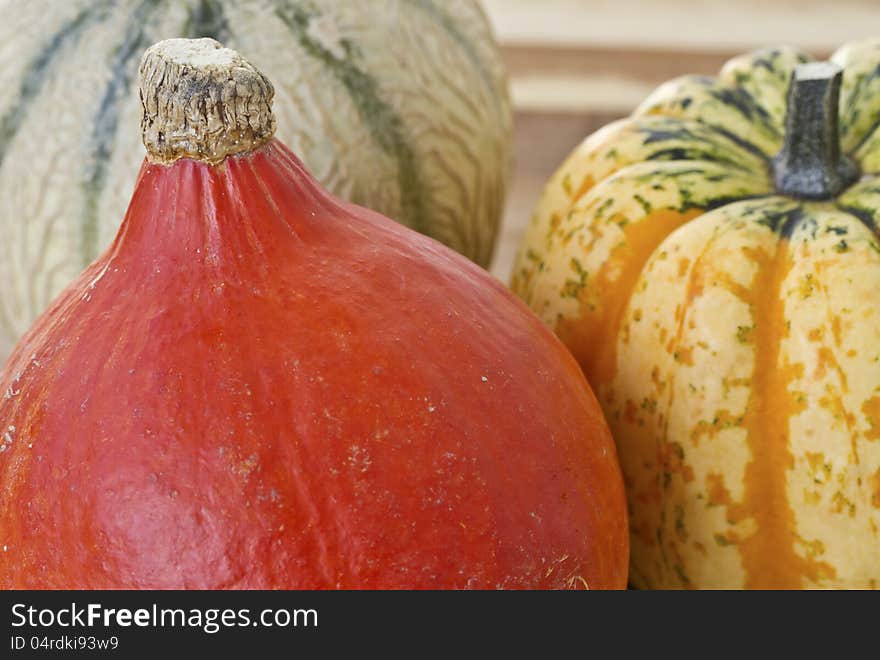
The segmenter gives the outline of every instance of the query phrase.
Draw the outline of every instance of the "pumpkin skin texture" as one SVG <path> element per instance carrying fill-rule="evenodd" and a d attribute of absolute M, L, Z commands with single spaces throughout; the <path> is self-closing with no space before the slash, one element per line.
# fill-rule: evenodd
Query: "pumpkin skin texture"
<path fill-rule="evenodd" d="M 274 139 L 251 152 L 227 158 L 215 167 L 186 157 L 167 165 L 145 162 L 117 239 L 50 307 L 20 342 L 0 378 L 0 420 L 10 439 L 0 457 L 0 526 L 6 551 L 0 555 L 0 587 L 22 588 L 625 588 L 628 554 L 625 494 L 613 442 L 599 407 L 575 360 L 539 319 L 490 275 L 450 249 L 371 211 L 326 193 L 285 145 Z"/>
<path fill-rule="evenodd" d="M 0 96 L 0 281 L 0 363 L 4 362 L 13 344 L 55 297 L 112 242 L 128 203 L 145 151 L 130 127 L 138 122 L 136 71 L 141 52 L 152 43 L 171 37 L 215 37 L 241 52 L 269 76 L 275 86 L 279 136 L 330 191 L 352 202 L 368 207 L 443 242 L 485 267 L 492 257 L 512 162 L 512 116 L 503 61 L 483 12 L 475 0 L 369 0 L 357 2 L 346 0 L 85 0 L 18 2 L 0 0 L 1 83 L 7 92 Z"/>
<path fill-rule="evenodd" d="M 628 495 L 631 536 L 631 583 L 643 588 L 875 588 L 880 580 L 880 323 L 880 242 L 876 226 L 880 207 L 880 40 L 845 45 L 831 59 L 844 69 L 839 101 L 839 147 L 860 169 L 860 178 L 828 198 L 811 199 L 776 191 L 773 160 L 784 144 L 787 94 L 794 69 L 812 58 L 793 49 L 776 47 L 730 60 L 717 78 L 688 76 L 662 85 L 630 117 L 603 128 L 578 147 L 549 181 L 519 251 L 511 286 L 555 331 L 578 359 L 600 401 L 617 444 Z"/>

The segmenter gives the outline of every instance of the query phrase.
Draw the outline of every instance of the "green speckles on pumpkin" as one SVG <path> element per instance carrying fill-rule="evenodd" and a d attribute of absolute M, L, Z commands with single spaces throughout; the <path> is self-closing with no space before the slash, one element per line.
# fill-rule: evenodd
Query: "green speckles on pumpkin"
<path fill-rule="evenodd" d="M 652 212 L 653 208 L 650 202 L 647 201 L 641 194 L 635 193 L 632 198 L 642 207 L 643 211 L 646 216 Z"/>
<path fill-rule="evenodd" d="M 832 477 L 832 464 L 826 461 L 821 453 L 811 452 L 805 452 L 807 474 L 816 485 L 821 485 L 830 482 Z"/>
<path fill-rule="evenodd" d="M 855 504 L 843 494 L 842 490 L 837 490 L 832 498 L 832 511 L 836 513 L 844 513 L 850 517 L 854 517 L 857 509 Z"/>
<path fill-rule="evenodd" d="M 563 190 L 568 197 L 571 197 L 573 192 L 573 188 L 571 180 L 571 173 L 567 171 L 563 178 L 561 183 Z"/>
<path fill-rule="evenodd" d="M 737 341 L 742 344 L 752 344 L 754 341 L 754 336 L 755 326 L 753 324 L 748 326 L 742 325 L 737 326 L 736 337 Z"/>
<path fill-rule="evenodd" d="M 614 198 L 610 197 L 602 202 L 595 211 L 594 215 L 597 220 L 602 220 L 609 209 L 614 206 L 615 202 Z"/>
<path fill-rule="evenodd" d="M 800 537 L 797 537 L 797 541 L 804 549 L 805 553 L 808 558 L 813 559 L 820 557 L 825 554 L 825 545 L 822 541 L 817 539 L 812 541 L 808 541 Z"/>
<path fill-rule="evenodd" d="M 526 258 L 533 263 L 543 265 L 543 262 L 540 256 L 533 248 L 527 249 L 525 254 Z"/>
<path fill-rule="evenodd" d="M 800 299 L 803 300 L 809 299 L 815 292 L 817 287 L 817 283 L 814 277 L 813 273 L 808 273 L 800 279 L 797 289 Z"/>
<path fill-rule="evenodd" d="M 683 567 L 679 564 L 675 564 L 673 567 L 676 574 L 679 579 L 683 585 L 688 586 L 691 584 L 691 580 L 687 575 Z"/>
<path fill-rule="evenodd" d="M 691 432 L 690 437 L 694 445 L 698 445 L 703 437 L 715 438 L 719 432 L 729 429 L 742 427 L 743 421 L 743 415 L 735 415 L 725 409 L 716 411 L 711 421 L 701 420 L 695 425 Z"/>
<path fill-rule="evenodd" d="M 577 276 L 575 279 L 566 279 L 563 289 L 560 295 L 564 298 L 580 299 L 581 294 L 586 286 L 587 282 L 588 272 L 584 269 L 579 260 L 575 258 L 571 258 L 570 262 L 570 266 Z"/>
<path fill-rule="evenodd" d="M 683 506 L 679 505 L 675 505 L 674 510 L 674 524 L 676 533 L 680 541 L 686 542 L 688 538 L 685 522 L 685 512 Z M 684 580 L 687 580 L 686 576 Z"/>
<path fill-rule="evenodd" d="M 726 535 L 719 534 L 715 534 L 714 539 L 716 544 L 721 547 L 727 547 L 733 544 Z"/>
<path fill-rule="evenodd" d="M 679 193 L 680 203 L 678 209 L 679 213 L 684 213 L 694 208 L 701 208 L 705 205 L 699 203 L 694 200 L 691 190 L 687 188 L 680 188 Z"/>
<path fill-rule="evenodd" d="M 585 223 L 579 223 L 573 226 L 566 230 L 562 237 L 561 244 L 564 245 L 566 244 L 576 237 L 580 235 L 585 226 Z"/>

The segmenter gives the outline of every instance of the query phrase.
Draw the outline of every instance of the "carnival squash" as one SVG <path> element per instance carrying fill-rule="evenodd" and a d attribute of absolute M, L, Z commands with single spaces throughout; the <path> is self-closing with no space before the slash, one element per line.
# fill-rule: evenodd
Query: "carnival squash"
<path fill-rule="evenodd" d="M 0 3 L 0 266 L 0 365 L 15 341 L 61 290 L 110 244 L 125 211 L 144 152 L 129 125 L 137 121 L 139 106 L 134 83 L 139 57 L 150 44 L 171 37 L 214 37 L 243 53 L 274 81 L 280 137 L 330 191 L 361 205 L 365 205 L 445 243 L 485 267 L 493 253 L 512 156 L 512 117 L 503 62 L 478 1 L 350 0 L 120 0 L 37 0 Z"/>
<path fill-rule="evenodd" d="M 518 255 L 511 287 L 553 328 L 578 358 L 602 405 L 618 447 L 628 493 L 631 529 L 631 579 L 635 586 L 736 588 L 877 587 L 880 576 L 880 245 L 877 228 L 880 209 L 880 40 L 845 45 L 825 64 L 791 48 L 768 49 L 730 60 L 718 78 L 687 76 L 662 86 L 629 117 L 603 128 L 578 147 L 548 183 Z"/>
<path fill-rule="evenodd" d="M 148 153 L 124 221 L 113 245 L 60 296 L 22 339 L 0 377 L 0 422 L 5 440 L 0 447 L 0 585 L 4 588 L 623 588 L 626 584 L 628 545 L 623 484 L 611 436 L 586 380 L 569 352 L 525 306 L 485 271 L 446 247 L 367 209 L 343 201 L 325 192 L 274 134 L 271 83 L 239 55 L 211 40 L 173 39 L 148 49 L 141 65 L 142 132 Z"/>

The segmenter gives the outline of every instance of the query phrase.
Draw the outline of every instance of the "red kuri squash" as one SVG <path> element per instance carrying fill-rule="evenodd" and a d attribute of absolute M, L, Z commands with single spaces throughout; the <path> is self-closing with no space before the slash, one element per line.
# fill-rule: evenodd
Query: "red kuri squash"
<path fill-rule="evenodd" d="M 141 66 L 144 140 L 149 154 L 114 245 L 68 288 L 22 339 L 0 377 L 0 586 L 7 588 L 460 588 L 625 587 L 628 556 L 625 498 L 616 453 L 600 410 L 575 361 L 542 323 L 488 274 L 435 241 L 326 193 L 273 134 L 270 83 L 240 56 L 211 40 L 169 40 L 148 50 Z"/>

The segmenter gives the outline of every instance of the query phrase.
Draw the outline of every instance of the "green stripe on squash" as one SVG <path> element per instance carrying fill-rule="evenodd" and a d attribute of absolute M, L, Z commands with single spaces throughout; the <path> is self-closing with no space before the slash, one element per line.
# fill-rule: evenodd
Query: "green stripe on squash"
<path fill-rule="evenodd" d="M 226 40 L 230 32 L 229 25 L 226 18 L 222 3 L 217 0 L 200 0 L 197 5 L 190 7 L 184 33 L 189 38 L 211 38 L 222 42 Z"/>
<path fill-rule="evenodd" d="M 427 233 L 423 198 L 424 192 L 419 171 L 419 164 L 409 143 L 404 123 L 394 109 L 380 98 L 375 80 L 358 68 L 354 62 L 357 53 L 354 45 L 344 39 L 341 44 L 345 51 L 345 58 L 338 58 L 315 39 L 308 34 L 308 26 L 320 16 L 309 12 L 301 6 L 288 2 L 280 2 L 276 13 L 290 29 L 306 52 L 322 62 L 347 91 L 355 105 L 361 119 L 369 128 L 373 138 L 383 151 L 397 161 L 398 178 L 405 224 L 422 233 Z"/>
<path fill-rule="evenodd" d="M 18 92 L 18 100 L 0 120 L 0 166 L 4 161 L 10 144 L 18 132 L 30 105 L 40 93 L 46 80 L 47 74 L 56 61 L 62 49 L 69 41 L 78 39 L 83 32 L 99 15 L 96 7 L 91 6 L 83 9 L 71 20 L 59 29 L 47 42 L 46 46 L 40 50 L 36 58 L 28 64 L 27 69 Z"/>
<path fill-rule="evenodd" d="M 150 45 L 146 30 L 150 17 L 162 4 L 165 0 L 143 0 L 132 13 L 127 23 L 124 40 L 114 51 L 111 68 L 111 76 L 100 102 L 91 133 L 89 169 L 84 181 L 85 209 L 82 224 L 80 254 L 83 260 L 82 267 L 87 266 L 100 249 L 98 242 L 98 208 L 100 197 L 106 183 L 107 169 L 118 127 L 120 101 L 129 91 L 136 72 L 137 64 L 144 50 Z"/>

